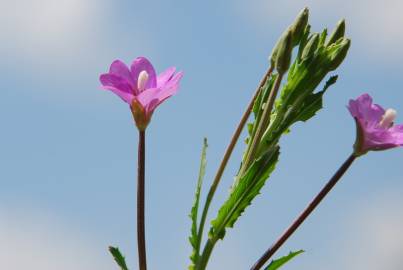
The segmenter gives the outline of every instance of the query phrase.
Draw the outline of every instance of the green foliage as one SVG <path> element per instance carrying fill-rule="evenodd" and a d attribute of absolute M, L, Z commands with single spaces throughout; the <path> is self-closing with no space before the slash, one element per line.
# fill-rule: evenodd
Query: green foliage
<path fill-rule="evenodd" d="M 234 224 L 241 215 L 250 204 L 255 197 L 259 194 L 261 189 L 265 183 L 270 174 L 274 169 L 279 157 L 279 147 L 277 147 L 272 151 L 267 153 L 259 159 L 254 162 L 240 180 L 238 185 L 235 186 L 229 197 L 219 210 L 217 217 L 212 222 L 212 226 L 210 230 L 209 237 L 215 241 L 224 237 L 225 233 L 225 228 L 233 227 Z"/>
<path fill-rule="evenodd" d="M 330 71 L 334 70 L 342 61 L 346 55 L 350 44 L 349 40 L 343 37 L 339 38 L 336 42 L 327 45 L 326 40 L 327 33 L 326 28 L 319 37 L 317 33 L 309 34 L 309 25 L 300 43 L 299 54 L 301 56 L 296 58 L 288 75 L 287 81 L 283 87 L 280 96 L 276 101 L 276 105 L 271 117 L 272 120 L 270 125 L 265 132 L 257 152 L 260 156 L 278 143 L 280 137 L 283 133 L 288 132 L 292 124 L 299 121 L 306 121 L 313 117 L 322 107 L 323 99 L 323 95 L 330 86 L 336 82 L 338 76 L 332 76 L 327 82 L 323 90 L 314 94 L 314 91 Z"/>
<path fill-rule="evenodd" d="M 287 255 L 280 258 L 272 261 L 264 270 L 276 270 L 278 269 L 295 257 L 300 254 L 304 252 L 303 250 L 300 250 L 296 252 L 291 252 Z"/>
<path fill-rule="evenodd" d="M 191 235 L 189 239 L 193 249 L 192 253 L 190 257 L 192 264 L 188 269 L 193 269 L 198 260 L 200 243 L 201 239 L 199 239 L 198 234 L 197 221 L 198 223 L 198 213 L 200 197 L 201 189 L 206 168 L 206 151 L 208 146 L 207 142 L 207 138 L 204 138 L 201 156 L 200 166 L 199 170 L 199 174 L 196 188 L 195 195 L 194 203 L 191 209 L 190 215 L 188 216 L 192 219 L 191 231 Z"/>
<path fill-rule="evenodd" d="M 321 34 L 310 34 L 310 25 L 307 25 L 300 41 L 298 54 L 290 68 L 286 82 L 282 89 L 280 96 L 276 100 L 275 107 L 270 116 L 270 122 L 266 127 L 253 162 L 245 171 L 244 175 L 238 175 L 233 186 L 229 197 L 220 209 L 217 216 L 212 222 L 209 237 L 220 239 L 224 237 L 226 228 L 231 227 L 256 196 L 266 181 L 278 160 L 279 140 L 282 134 L 289 132 L 291 125 L 299 121 L 306 121 L 312 118 L 322 107 L 324 94 L 329 87 L 336 82 L 338 76 L 332 76 L 326 83 L 322 91 L 314 92 L 318 86 L 329 72 L 334 68 L 336 55 L 344 53 L 347 48 L 345 44 L 346 38 L 342 37 L 330 45 L 326 45 L 327 29 L 323 30 Z M 267 101 L 271 90 L 278 75 L 274 73 L 266 82 L 256 100 L 253 107 L 254 121 L 248 124 L 248 136 L 246 141 L 249 145 L 255 135 L 256 129 L 262 118 L 264 105 Z"/>
<path fill-rule="evenodd" d="M 273 100 L 268 101 L 269 97 L 274 85 L 277 91 L 285 68 L 276 71 L 282 74 L 272 74 L 261 88 L 253 107 L 254 120 L 247 125 L 248 135 L 246 139 L 247 147 L 239 170 L 229 196 L 219 210 L 216 217 L 211 223 L 208 240 L 199 260 L 196 264 L 198 270 L 204 270 L 210 255 L 217 241 L 224 238 L 227 228 L 231 228 L 259 193 L 277 164 L 279 156 L 279 140 L 282 135 L 289 132 L 293 124 L 301 121 L 305 122 L 312 118 L 323 106 L 323 96 L 332 84 L 336 82 L 338 76 L 331 76 L 321 91 L 315 91 L 331 71 L 335 70 L 344 60 L 350 47 L 350 40 L 344 37 L 344 22 L 341 22 L 328 39 L 326 28 L 320 33 L 311 33 L 311 26 L 301 18 L 301 26 L 297 27 L 299 32 L 297 41 L 294 45 L 299 46 L 297 55 L 288 69 L 288 73 L 279 95 L 275 101 L 273 110 L 264 104 L 272 104 Z M 274 261 L 264 270 L 274 270 L 280 267 L 303 251 L 298 251 Z M 280 49 L 284 38 L 284 33 L 273 50 L 270 60 L 272 68 L 276 63 L 277 56 L 281 53 Z M 291 51 L 288 46 L 283 46 L 284 53 L 287 57 L 291 55 Z M 200 239 L 193 240 L 191 236 L 191 243 L 200 244 Z M 282 65 L 288 68 L 288 57 Z M 257 135 L 258 126 L 260 131 L 265 130 Z M 263 115 L 264 111 L 269 111 L 267 115 Z"/>
<path fill-rule="evenodd" d="M 122 270 L 128 270 L 128 268 L 125 261 L 125 258 L 121 253 L 117 247 L 114 247 L 110 246 L 109 248 L 109 252 L 111 253 L 114 258 L 114 259 L 121 269 Z"/>

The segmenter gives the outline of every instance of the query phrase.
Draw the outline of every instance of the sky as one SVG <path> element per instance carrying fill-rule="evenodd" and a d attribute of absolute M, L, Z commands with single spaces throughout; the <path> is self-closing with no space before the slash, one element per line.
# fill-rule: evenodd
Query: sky
<path fill-rule="evenodd" d="M 147 131 L 146 194 L 146 232 L 149 269 L 186 269 L 191 251 L 187 240 L 190 228 L 189 212 L 193 198 L 203 137 L 208 137 L 207 172 L 203 189 L 205 195 L 231 135 L 268 64 L 267 58 L 278 37 L 304 6 L 310 7 L 310 22 L 314 31 L 331 28 L 343 17 L 347 23 L 347 34 L 352 40 L 352 47 L 344 63 L 336 72 L 340 79 L 326 94 L 322 111 L 308 123 L 296 124 L 290 134 L 281 139 L 282 153 L 277 168 L 253 204 L 217 246 L 209 264 L 209 269 L 248 269 L 305 206 L 352 151 L 355 132 L 354 123 L 346 109 L 347 101 L 365 92 L 370 93 L 378 103 L 402 112 L 403 32 L 402 2 L 398 0 L 282 1 L 220 1 L 36 0 L 0 1 L 0 68 L 2 83 L 0 106 L 0 269 L 36 269 L 47 270 L 118 269 L 106 250 L 109 245 L 120 246 L 132 270 L 137 268 L 135 213 L 137 132 L 127 105 L 111 93 L 100 89 L 99 75 L 107 71 L 111 62 L 117 58 L 129 63 L 138 56 L 147 56 L 159 72 L 173 65 L 185 72 L 179 93 L 158 108 Z M 298 248 L 306 251 L 282 269 L 287 270 L 385 269 L 400 270 L 403 265 L 403 184 L 402 149 L 371 153 L 357 160 L 334 190 L 279 252 L 278 257 Z M 240 141 L 235 151 L 212 204 L 209 219 L 213 218 L 227 195 L 245 145 Z"/>

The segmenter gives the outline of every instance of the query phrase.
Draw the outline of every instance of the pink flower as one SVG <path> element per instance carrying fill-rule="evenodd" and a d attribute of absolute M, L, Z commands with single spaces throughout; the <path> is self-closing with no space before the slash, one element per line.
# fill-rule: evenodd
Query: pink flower
<path fill-rule="evenodd" d="M 157 76 L 154 68 L 147 58 L 143 57 L 138 57 L 133 62 L 130 69 L 120 60 L 116 60 L 111 64 L 109 72 L 101 75 L 100 80 L 103 88 L 113 92 L 130 105 L 137 127 L 141 130 L 145 130 L 149 122 L 154 111 L 158 105 L 178 91 L 180 81 L 184 72 L 175 73 L 175 67 L 171 67 L 166 70 Z"/>
<path fill-rule="evenodd" d="M 394 125 L 394 121 L 396 117 L 396 111 L 392 109 L 384 110 L 381 106 L 372 103 L 372 98 L 367 94 L 363 94 L 355 100 L 350 100 L 348 108 L 352 116 L 355 118 L 357 126 L 357 139 L 354 147 L 356 156 L 360 156 L 372 150 L 375 151 L 388 149 L 400 146 L 403 146 L 403 125 Z"/>

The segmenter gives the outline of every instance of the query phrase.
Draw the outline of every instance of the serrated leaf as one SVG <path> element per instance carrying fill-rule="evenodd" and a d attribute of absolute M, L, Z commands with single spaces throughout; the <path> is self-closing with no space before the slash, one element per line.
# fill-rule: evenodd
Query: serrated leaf
<path fill-rule="evenodd" d="M 264 270 L 276 270 L 278 269 L 295 257 L 300 254 L 304 252 L 303 250 L 301 250 L 294 252 L 290 252 L 289 254 L 278 259 L 272 261 Z"/>
<path fill-rule="evenodd" d="M 294 121 L 294 122 L 301 121 L 306 121 L 313 117 L 316 113 L 316 112 L 322 108 L 322 98 L 324 93 L 325 92 L 321 91 L 320 92 L 313 94 L 312 94 L 305 98 L 304 104 L 303 107 L 299 113 L 295 116 Z"/>
<path fill-rule="evenodd" d="M 293 121 L 293 122 L 302 121 L 306 121 L 313 117 L 316 113 L 318 111 L 323 108 L 323 95 L 328 88 L 337 81 L 338 76 L 336 75 L 330 77 L 325 84 L 325 85 L 322 91 L 310 95 L 305 98 L 302 107 L 301 111 L 297 114 L 296 115 Z"/>
<path fill-rule="evenodd" d="M 335 83 L 336 83 L 337 79 L 338 79 L 338 75 L 333 75 L 335 76 L 331 76 L 326 82 L 324 87 L 322 91 L 326 91 L 329 87 Z"/>
<path fill-rule="evenodd" d="M 225 228 L 233 227 L 234 224 L 244 211 L 251 203 L 254 198 L 259 194 L 261 189 L 264 185 L 270 174 L 274 169 L 279 157 L 279 147 L 277 146 L 270 152 L 269 152 L 257 160 L 255 160 L 235 187 L 227 200 L 220 209 L 216 218 L 211 223 L 212 225 L 209 236 L 215 239 L 222 239 L 225 234 Z"/>
<path fill-rule="evenodd" d="M 120 250 L 116 247 L 109 246 L 109 251 L 112 255 L 114 259 L 121 269 L 122 270 L 128 270 L 125 260 L 125 257 L 121 254 Z"/>
<path fill-rule="evenodd" d="M 207 142 L 207 138 L 204 138 L 201 156 L 199 171 L 198 179 L 195 194 L 194 202 L 189 216 L 192 220 L 191 231 L 191 236 L 188 238 L 193 248 L 192 254 L 191 254 L 190 258 L 193 264 L 195 264 L 199 256 L 198 251 L 200 244 L 201 239 L 199 239 L 198 234 L 197 221 L 198 223 L 198 213 L 200 197 L 201 189 L 206 168 L 206 153 L 208 145 Z M 188 267 L 191 269 L 192 266 Z"/>

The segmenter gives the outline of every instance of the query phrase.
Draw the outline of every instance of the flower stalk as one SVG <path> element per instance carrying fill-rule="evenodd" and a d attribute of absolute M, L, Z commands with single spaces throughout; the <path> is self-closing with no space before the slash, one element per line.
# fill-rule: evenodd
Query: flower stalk
<path fill-rule="evenodd" d="M 248 148 L 245 158 L 243 162 L 237 178 L 240 179 L 253 161 L 262 137 L 264 133 L 266 128 L 270 125 L 270 119 L 272 108 L 273 110 L 274 102 L 276 97 L 283 77 L 283 73 L 279 73 L 270 92 L 267 102 L 263 111 L 262 118 L 258 126 L 255 134 Z"/>
<path fill-rule="evenodd" d="M 147 270 L 146 255 L 145 232 L 145 213 L 144 215 L 145 209 L 145 130 L 139 130 L 138 158 L 138 171 L 137 194 L 137 232 L 138 248 L 139 270 Z"/>
<path fill-rule="evenodd" d="M 210 205 L 222 176 L 231 155 L 235 146 L 246 123 L 252 111 L 253 106 L 256 99 L 259 95 L 263 86 L 271 75 L 274 67 L 271 65 L 263 77 L 252 98 L 238 125 L 225 152 L 225 153 L 218 169 L 213 182 L 209 190 L 203 210 L 200 222 L 198 234 L 198 246 L 196 250 L 197 254 L 199 253 L 201 241 L 208 212 Z"/>
<path fill-rule="evenodd" d="M 314 198 L 305 209 L 291 225 L 278 239 L 258 260 L 251 268 L 251 270 L 257 270 L 261 269 L 264 265 L 274 254 L 287 240 L 299 227 L 314 210 L 338 182 L 351 165 L 357 156 L 355 154 L 351 154 L 347 159 L 328 182 L 322 189 Z"/>

